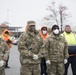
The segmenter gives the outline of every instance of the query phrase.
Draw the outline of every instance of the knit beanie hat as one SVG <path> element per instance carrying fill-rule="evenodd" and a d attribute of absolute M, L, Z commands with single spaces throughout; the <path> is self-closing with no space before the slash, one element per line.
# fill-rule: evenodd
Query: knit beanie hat
<path fill-rule="evenodd" d="M 52 27 L 52 31 L 56 29 L 59 29 L 59 26 L 57 25 L 53 25 Z"/>

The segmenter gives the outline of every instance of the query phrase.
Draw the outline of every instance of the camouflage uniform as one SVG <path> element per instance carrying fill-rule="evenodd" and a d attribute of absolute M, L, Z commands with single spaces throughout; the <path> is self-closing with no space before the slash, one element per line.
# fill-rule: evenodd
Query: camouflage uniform
<path fill-rule="evenodd" d="M 5 63 L 7 59 L 9 54 L 8 47 L 7 43 L 0 37 L 0 62 L 2 59 Z M 1 67 L 0 68 L 0 75 L 5 75 L 5 64 Z"/>
<path fill-rule="evenodd" d="M 35 29 L 35 27 L 34 27 L 33 28 L 31 31 L 30 27 L 32 24 L 34 26 L 35 25 L 35 22 L 34 21 L 30 21 L 26 24 L 28 24 L 28 27 L 26 28 L 28 28 L 26 32 L 22 33 L 20 37 L 19 38 L 18 45 L 18 49 L 20 53 L 20 58 L 21 66 L 21 70 L 20 75 L 40 75 L 40 60 L 38 59 L 39 60 L 34 60 L 33 57 L 34 54 L 38 54 L 40 50 L 42 44 L 42 40 L 41 37 L 40 37 Z M 33 29 L 35 31 L 33 32 L 32 32 Z"/>
<path fill-rule="evenodd" d="M 44 42 L 43 49 L 44 49 L 46 53 L 45 52 L 47 61 L 49 59 L 51 63 L 50 65 L 48 64 L 47 63 L 48 69 L 47 67 L 48 71 L 47 69 L 48 72 L 48 75 L 63 75 L 64 73 L 64 59 L 67 59 L 68 57 L 68 49 L 67 44 L 64 38 L 65 37 L 60 36 L 62 35 L 56 36 L 55 37 L 53 33 L 51 33 L 51 34 Z"/>

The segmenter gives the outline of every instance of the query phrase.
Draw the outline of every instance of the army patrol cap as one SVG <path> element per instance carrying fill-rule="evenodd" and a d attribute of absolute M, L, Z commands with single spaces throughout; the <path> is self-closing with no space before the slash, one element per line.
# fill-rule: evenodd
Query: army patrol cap
<path fill-rule="evenodd" d="M 27 24 L 27 25 L 31 26 L 29 25 L 35 25 L 37 23 L 34 21 L 28 21 Z"/>

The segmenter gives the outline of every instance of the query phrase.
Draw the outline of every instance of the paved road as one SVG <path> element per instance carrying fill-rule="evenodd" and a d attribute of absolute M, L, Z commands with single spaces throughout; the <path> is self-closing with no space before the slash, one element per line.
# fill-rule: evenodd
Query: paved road
<path fill-rule="evenodd" d="M 6 75 L 20 75 L 20 67 L 19 54 L 16 44 L 15 46 L 14 44 L 10 51 L 10 56 L 8 66 L 9 64 L 10 68 L 5 69 Z"/>
<path fill-rule="evenodd" d="M 10 51 L 10 53 L 9 64 L 10 68 L 5 69 L 5 71 L 6 75 L 20 75 L 20 67 L 19 54 L 18 50 L 17 45 L 13 45 L 13 46 Z M 68 75 L 72 75 L 70 67 L 69 66 L 69 71 Z"/>

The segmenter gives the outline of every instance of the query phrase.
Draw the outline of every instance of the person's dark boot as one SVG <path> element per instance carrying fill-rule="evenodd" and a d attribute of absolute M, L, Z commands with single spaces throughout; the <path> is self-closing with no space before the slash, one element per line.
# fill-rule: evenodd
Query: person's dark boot
<path fill-rule="evenodd" d="M 5 68 L 10 68 L 10 67 L 6 65 Z"/>

